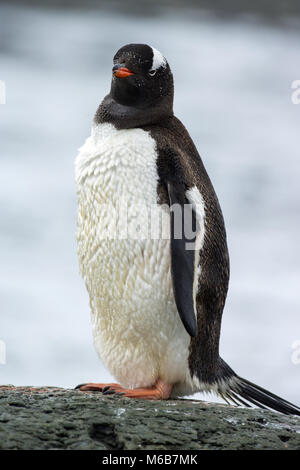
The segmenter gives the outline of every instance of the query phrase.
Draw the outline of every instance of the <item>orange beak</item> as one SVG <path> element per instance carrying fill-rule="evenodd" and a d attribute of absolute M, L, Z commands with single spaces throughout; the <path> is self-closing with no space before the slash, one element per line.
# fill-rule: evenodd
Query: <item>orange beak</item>
<path fill-rule="evenodd" d="M 121 67 L 116 70 L 113 71 L 113 73 L 116 77 L 121 78 L 125 78 L 129 76 L 134 75 L 134 73 L 129 70 L 129 69 L 125 67 Z"/>

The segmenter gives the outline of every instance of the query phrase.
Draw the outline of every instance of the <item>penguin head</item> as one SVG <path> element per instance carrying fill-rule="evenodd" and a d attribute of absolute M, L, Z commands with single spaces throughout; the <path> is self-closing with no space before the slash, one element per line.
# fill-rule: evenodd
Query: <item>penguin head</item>
<path fill-rule="evenodd" d="M 110 95 L 116 102 L 122 105 L 142 109 L 160 106 L 162 103 L 165 112 L 168 107 L 172 113 L 173 103 L 173 77 L 168 63 L 161 53 L 154 48 L 144 44 L 128 44 L 119 49 L 115 55 L 113 61 L 111 90 Z"/>

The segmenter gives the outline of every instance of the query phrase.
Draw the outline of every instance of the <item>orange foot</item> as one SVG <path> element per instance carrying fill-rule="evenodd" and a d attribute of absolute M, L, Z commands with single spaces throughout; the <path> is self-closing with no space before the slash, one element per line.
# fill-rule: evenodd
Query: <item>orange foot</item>
<path fill-rule="evenodd" d="M 159 379 L 153 387 L 149 388 L 145 388 L 127 389 L 123 388 L 120 384 L 114 383 L 107 384 L 97 383 L 93 383 L 81 384 L 74 388 L 82 391 L 97 391 L 101 392 L 105 395 L 112 394 L 121 395 L 130 398 L 139 398 L 143 399 L 152 400 L 169 399 L 173 386 L 174 385 L 166 384 Z"/>

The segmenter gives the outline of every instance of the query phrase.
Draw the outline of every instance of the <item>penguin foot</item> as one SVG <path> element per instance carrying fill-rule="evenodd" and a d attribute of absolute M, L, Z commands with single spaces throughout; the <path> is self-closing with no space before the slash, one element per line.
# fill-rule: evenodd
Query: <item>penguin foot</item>
<path fill-rule="evenodd" d="M 123 396 L 129 398 L 141 399 L 150 400 L 161 400 L 169 398 L 172 390 L 172 385 L 162 384 L 164 385 L 159 387 L 155 386 L 151 388 L 145 388 L 127 389 L 120 387 L 106 390 L 103 394 L 114 394 L 118 396 Z"/>
<path fill-rule="evenodd" d="M 86 391 L 95 391 L 105 393 L 111 387 L 114 389 L 122 386 L 119 385 L 121 384 L 115 383 L 108 383 L 110 384 L 104 383 L 82 383 L 84 384 L 80 384 L 75 387 L 75 390 Z"/>
<path fill-rule="evenodd" d="M 118 384 L 95 384 L 97 383 L 80 384 L 75 388 L 81 391 L 99 391 L 106 395 L 113 394 L 117 396 L 123 396 L 129 398 L 143 399 L 150 400 L 160 400 L 167 399 L 170 397 L 173 386 L 174 385 L 166 384 L 159 379 L 154 386 L 149 388 L 145 388 L 127 389 Z"/>

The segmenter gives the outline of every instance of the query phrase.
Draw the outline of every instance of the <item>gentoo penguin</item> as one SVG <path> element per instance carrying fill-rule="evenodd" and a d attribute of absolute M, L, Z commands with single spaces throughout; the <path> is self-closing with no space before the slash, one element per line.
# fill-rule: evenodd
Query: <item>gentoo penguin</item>
<path fill-rule="evenodd" d="M 195 146 L 185 127 L 173 114 L 173 78 L 168 62 L 158 50 L 145 44 L 128 44 L 115 53 L 110 93 L 103 99 L 95 114 L 91 135 L 80 149 L 76 161 L 76 179 L 78 191 L 78 252 L 80 269 L 89 293 L 94 343 L 100 358 L 118 382 L 113 384 L 91 383 L 76 386 L 81 391 L 100 391 L 105 394 L 115 393 L 134 398 L 159 399 L 189 395 L 199 391 L 214 391 L 226 400 L 248 406 L 255 405 L 269 408 L 288 414 L 300 415 L 300 408 L 238 376 L 219 355 L 219 343 L 222 314 L 227 293 L 229 277 L 229 261 L 223 217 L 215 191 Z"/>

